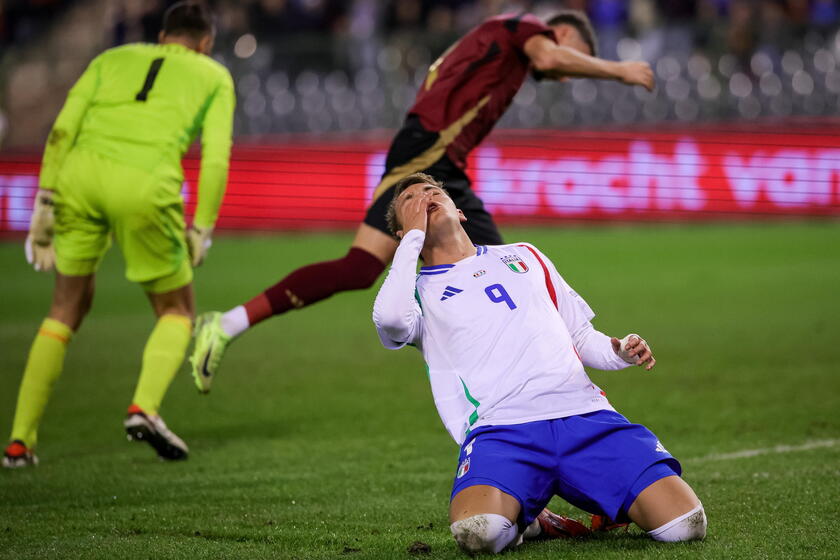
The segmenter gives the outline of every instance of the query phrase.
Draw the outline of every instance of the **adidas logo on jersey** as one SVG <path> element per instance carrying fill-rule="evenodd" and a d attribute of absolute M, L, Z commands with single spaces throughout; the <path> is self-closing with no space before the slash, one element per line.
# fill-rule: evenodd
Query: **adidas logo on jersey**
<path fill-rule="evenodd" d="M 440 301 L 443 301 L 458 294 L 462 292 L 463 290 L 450 286 L 446 286 L 444 290 L 443 295 L 440 299 Z"/>
<path fill-rule="evenodd" d="M 668 453 L 668 452 L 664 447 L 658 439 L 656 443 L 655 451 L 661 453 Z"/>

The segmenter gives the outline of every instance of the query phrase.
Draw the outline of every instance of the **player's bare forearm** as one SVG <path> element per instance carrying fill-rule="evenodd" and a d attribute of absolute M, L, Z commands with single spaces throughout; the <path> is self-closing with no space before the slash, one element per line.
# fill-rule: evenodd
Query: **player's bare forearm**
<path fill-rule="evenodd" d="M 636 61 L 628 61 L 624 62 L 610 61 L 586 55 L 567 47 L 557 47 L 554 56 L 554 66 L 545 72 L 548 77 L 580 77 L 617 80 L 628 85 L 640 85 L 649 90 L 653 90 L 654 82 L 653 73 L 650 67 L 646 62 Z"/>
<path fill-rule="evenodd" d="M 610 61 L 591 56 L 569 47 L 555 44 L 543 36 L 534 36 L 525 45 L 525 52 L 529 57 L 535 69 L 551 79 L 559 79 L 570 77 L 616 80 L 629 85 L 640 85 L 651 91 L 654 86 L 654 75 L 648 63 L 641 61 Z"/>

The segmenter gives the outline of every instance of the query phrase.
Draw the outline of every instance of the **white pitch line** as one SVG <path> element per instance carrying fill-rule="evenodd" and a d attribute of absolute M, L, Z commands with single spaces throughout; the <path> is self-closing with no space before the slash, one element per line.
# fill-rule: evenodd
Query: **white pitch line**
<path fill-rule="evenodd" d="M 702 457 L 690 458 L 685 462 L 694 463 L 712 461 L 723 461 L 754 457 L 769 454 L 775 454 L 806 451 L 815 449 L 832 447 L 840 443 L 839 439 L 829 439 L 825 440 L 819 440 L 809 441 L 799 445 L 779 445 L 774 447 L 736 451 L 736 452 L 716 454 L 710 454 Z"/>

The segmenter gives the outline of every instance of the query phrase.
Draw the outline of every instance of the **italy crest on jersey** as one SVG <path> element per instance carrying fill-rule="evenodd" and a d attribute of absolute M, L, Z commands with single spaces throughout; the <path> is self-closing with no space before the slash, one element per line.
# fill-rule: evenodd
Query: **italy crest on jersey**
<path fill-rule="evenodd" d="M 529 269 L 528 267 L 520 257 L 515 255 L 507 255 L 501 258 L 502 262 L 507 266 L 514 272 L 519 273 L 526 273 Z"/>

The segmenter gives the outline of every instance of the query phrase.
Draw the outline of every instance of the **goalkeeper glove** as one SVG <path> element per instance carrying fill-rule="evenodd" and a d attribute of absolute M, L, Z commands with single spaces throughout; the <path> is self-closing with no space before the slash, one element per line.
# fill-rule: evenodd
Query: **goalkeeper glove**
<path fill-rule="evenodd" d="M 52 269 L 55 263 L 55 254 L 52 242 L 54 222 L 54 212 L 53 191 L 40 188 L 36 195 L 28 235 L 25 242 L 25 252 L 28 263 L 32 265 L 36 271 L 48 271 Z"/>
<path fill-rule="evenodd" d="M 197 267 L 202 263 L 212 243 L 211 237 L 213 229 L 212 227 L 201 227 L 194 225 L 186 231 L 186 238 L 192 266 Z"/>

